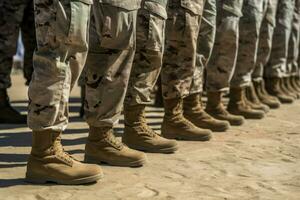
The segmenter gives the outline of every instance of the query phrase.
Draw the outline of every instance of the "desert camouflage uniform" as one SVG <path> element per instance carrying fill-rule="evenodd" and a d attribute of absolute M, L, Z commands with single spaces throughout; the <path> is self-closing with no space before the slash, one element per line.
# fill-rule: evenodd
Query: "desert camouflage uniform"
<path fill-rule="evenodd" d="M 91 38 L 89 54 L 85 68 L 86 89 L 85 112 L 86 118 L 89 125 L 95 127 L 110 127 L 118 121 L 121 112 L 128 84 L 136 47 L 136 26 L 137 12 L 141 4 L 140 0 L 103 0 L 99 1 L 94 1 L 93 9 L 94 19 L 91 24 Z"/>
<path fill-rule="evenodd" d="M 186 96 L 190 93 L 190 89 L 194 73 L 196 60 L 197 42 L 200 27 L 201 17 L 203 10 L 203 0 L 170 0 L 168 7 L 168 17 L 166 25 L 166 49 L 164 57 L 164 63 L 161 76 L 162 78 L 162 91 L 164 99 L 182 98 Z"/>
<path fill-rule="evenodd" d="M 263 15 L 263 8 L 264 0 L 244 0 L 242 11 L 243 15 L 240 20 L 239 31 L 239 43 L 237 59 L 236 66 L 234 73 L 230 83 L 231 87 L 240 87 L 249 86 L 252 80 L 252 73 L 255 67 L 256 60 L 257 56 L 260 28 L 262 23 Z"/>
<path fill-rule="evenodd" d="M 294 0 L 278 0 L 278 6 L 276 18 L 276 26 L 274 30 L 272 49 L 268 65 L 265 69 L 265 74 L 267 78 L 276 77 L 284 77 L 288 76 L 287 61 L 289 45 L 290 36 L 291 36 L 293 16 L 294 6 Z"/>
<path fill-rule="evenodd" d="M 166 10 L 167 0 L 143 0 L 141 9 L 138 11 L 137 26 L 137 47 L 132 70 L 130 77 L 128 89 L 125 101 L 125 104 L 129 105 L 146 104 L 151 103 L 151 99 L 150 95 L 155 84 L 157 80 L 161 70 L 164 47 L 165 39 L 165 21 L 167 18 L 167 14 Z"/>
<path fill-rule="evenodd" d="M 264 73 L 266 65 L 267 64 L 270 57 L 271 52 L 272 48 L 272 43 L 274 30 L 276 23 L 276 16 L 278 0 L 264 0 L 264 11 L 263 18 L 260 30 L 259 41 L 257 56 L 257 59 L 255 64 L 255 68 L 252 74 L 252 79 L 255 80 L 262 80 L 263 78 Z"/>
<path fill-rule="evenodd" d="M 66 128 L 68 121 L 68 102 L 70 92 L 80 73 L 81 69 L 84 64 L 88 48 L 88 36 L 87 32 L 90 16 L 90 8 L 93 0 L 78 0 L 74 1 L 66 0 L 34 0 L 35 12 L 35 20 L 37 40 L 37 48 L 33 57 L 34 71 L 32 80 L 29 87 L 29 97 L 30 101 L 29 105 L 28 122 L 29 127 L 35 131 L 39 131 L 47 129 L 61 131 Z"/>
<path fill-rule="evenodd" d="M 190 92 L 190 94 L 201 93 L 203 89 L 203 77 L 204 69 L 206 66 L 210 58 L 213 48 L 215 40 L 216 26 L 216 18 L 217 14 L 216 5 L 216 0 L 205 0 L 203 13 L 201 22 L 200 31 L 197 44 L 198 44 L 197 49 L 196 67 L 195 69 L 191 87 Z"/>
<path fill-rule="evenodd" d="M 299 76 L 299 68 L 298 64 L 299 52 L 300 32 L 300 0 L 295 0 L 295 4 L 293 17 L 291 35 L 289 43 L 288 62 L 288 75 L 297 76 Z"/>
<path fill-rule="evenodd" d="M 228 0 L 224 1 L 217 1 L 217 28 L 215 44 L 210 61 L 209 61 L 207 69 L 207 79 L 206 86 L 208 91 L 223 91 L 229 89 L 229 83 L 233 74 L 235 68 L 238 49 L 239 33 L 239 23 L 242 12 L 243 0 Z"/>
<path fill-rule="evenodd" d="M 32 73 L 32 55 L 36 45 L 35 39 L 34 22 L 33 4 L 33 0 L 2 0 L 0 3 L 0 89 L 5 89 L 11 87 L 11 81 L 10 77 L 11 73 L 13 57 L 15 55 L 17 47 L 17 42 L 19 34 L 19 30 L 21 29 L 25 48 L 24 65 L 24 75 L 28 82 L 30 81 Z"/>

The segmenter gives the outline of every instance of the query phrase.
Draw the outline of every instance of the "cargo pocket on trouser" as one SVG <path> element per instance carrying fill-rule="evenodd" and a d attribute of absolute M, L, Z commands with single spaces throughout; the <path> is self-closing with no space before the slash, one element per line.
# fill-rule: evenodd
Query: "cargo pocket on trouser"
<path fill-rule="evenodd" d="M 112 6 L 108 4 L 103 4 L 96 1 L 93 7 L 95 22 L 100 43 L 100 46 L 105 49 L 112 49 L 121 50 L 132 49 L 135 45 L 136 16 L 136 12 L 134 9 L 133 11 L 118 7 Z"/>
<path fill-rule="evenodd" d="M 72 51 L 79 52 L 83 52 L 87 51 L 88 47 L 88 30 L 90 18 L 90 6 L 93 2 L 90 0 L 71 0 L 70 5 L 71 12 L 70 21 L 70 25 L 68 33 L 67 38 L 66 44 L 68 44 L 70 49 L 72 49 Z"/>
<path fill-rule="evenodd" d="M 61 129 L 67 124 L 67 104 L 71 81 L 72 77 L 68 58 L 73 54 L 87 50 L 87 32 L 90 9 L 90 1 L 53 1 L 53 4 L 46 8 L 38 0 L 35 2 L 37 31 L 38 47 L 33 58 L 34 68 L 33 78 L 30 85 L 29 94 L 30 101 L 29 110 L 29 124 L 32 129 L 36 130 L 51 127 L 55 129 Z"/>

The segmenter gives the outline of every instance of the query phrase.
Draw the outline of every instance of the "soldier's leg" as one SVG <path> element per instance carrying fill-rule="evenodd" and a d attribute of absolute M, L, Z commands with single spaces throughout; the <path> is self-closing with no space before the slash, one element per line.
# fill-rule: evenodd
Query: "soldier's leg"
<path fill-rule="evenodd" d="M 229 86 L 229 82 L 232 76 L 233 71 L 235 67 L 238 47 L 239 29 L 239 19 L 241 15 L 241 10 L 243 1 L 233 1 L 235 0 L 225 2 L 217 1 L 217 29 L 214 49 L 213 50 L 212 55 L 207 67 L 207 75 L 206 86 L 208 98 L 208 103 L 206 107 L 206 111 L 212 116 L 217 119 L 229 121 L 231 125 L 240 125 L 244 122 L 243 117 L 235 116 L 228 113 L 223 106 L 222 101 L 222 92 L 228 90 Z"/>
<path fill-rule="evenodd" d="M 299 94 L 300 89 L 296 82 L 296 79 L 299 66 L 298 65 L 299 50 L 300 32 L 300 0 L 295 0 L 294 15 L 293 13 L 292 29 L 291 36 L 289 44 L 288 63 L 289 68 L 290 72 L 289 82 L 291 87 L 295 93 Z"/>
<path fill-rule="evenodd" d="M 97 34 L 96 41 L 91 41 L 91 47 L 85 68 L 86 86 L 85 116 L 90 128 L 87 144 L 85 150 L 85 160 L 88 162 L 93 162 L 97 163 L 104 162 L 111 165 L 126 166 L 142 166 L 146 161 L 146 157 L 144 153 L 133 150 L 127 147 L 117 140 L 113 133 L 113 125 L 118 122 L 126 92 L 135 52 L 136 40 L 136 20 L 137 10 L 140 6 L 138 1 L 130 1 L 128 0 L 126 4 L 102 3 L 95 1 L 93 7 L 94 21 L 92 21 L 92 26 L 93 34 Z"/>
<path fill-rule="evenodd" d="M 14 1 L 4 0 L 0 5 L 0 59 L 0 123 L 9 123 L 26 124 L 26 116 L 19 113 L 11 107 L 7 93 L 7 89 L 11 86 L 11 73 L 13 56 L 14 56 L 16 52 L 16 48 L 19 32 L 20 25 L 23 18 L 24 10 L 26 6 L 26 3 L 21 1 Z"/>
<path fill-rule="evenodd" d="M 31 0 L 27 0 L 28 2 L 24 11 L 24 15 L 23 20 L 21 24 L 22 40 L 24 44 L 25 51 L 24 60 L 23 70 L 25 79 L 26 79 L 26 85 L 30 85 L 29 84 L 32 77 L 33 69 L 32 58 L 33 60 L 33 55 L 36 45 L 35 27 L 34 24 L 34 14 L 33 1 Z"/>
<path fill-rule="evenodd" d="M 192 7 L 188 7 L 186 4 L 181 4 L 181 1 L 172 0 L 169 1 L 167 25 L 166 30 L 166 47 L 164 63 L 161 76 L 162 78 L 162 90 L 164 101 L 165 114 L 162 126 L 162 133 L 164 137 L 187 140 L 209 140 L 211 136 L 211 132 L 208 130 L 203 130 L 197 127 L 183 116 L 183 98 L 189 95 L 193 75 L 195 68 L 197 44 L 197 39 L 199 32 L 202 10 L 195 10 L 191 9 L 198 7 L 202 9 L 203 0 L 195 1 L 195 5 L 188 5 Z"/>
<path fill-rule="evenodd" d="M 276 26 L 274 32 L 272 48 L 270 58 L 265 71 L 265 75 L 267 79 L 267 88 L 269 93 L 278 97 L 282 102 L 291 103 L 296 96 L 288 90 L 284 82 L 284 78 L 287 77 L 287 60 L 289 44 L 289 41 L 291 33 L 291 28 L 293 16 L 294 0 L 288 0 L 286 1 L 279 1 L 278 6 L 276 18 Z M 286 96 L 281 97 L 283 92 Z"/>
<path fill-rule="evenodd" d="M 245 94 L 243 98 L 246 103 L 251 109 L 249 109 L 249 113 L 255 118 L 259 119 L 263 117 L 265 112 L 269 112 L 269 107 L 265 105 L 260 102 L 253 87 L 252 82 L 251 75 L 253 71 L 255 65 L 258 46 L 259 36 L 259 30 L 261 25 L 263 14 L 263 1 L 259 0 L 244 0 L 244 3 L 242 11 L 243 12 L 243 16 L 240 21 L 240 28 L 239 49 L 237 58 L 237 62 L 234 74 L 230 84 L 231 88 L 238 88 L 242 89 Z M 238 101 L 233 103 L 239 103 Z"/>
<path fill-rule="evenodd" d="M 166 4 L 162 3 L 157 3 L 149 1 L 142 1 L 142 8 L 138 11 L 137 26 L 137 48 L 129 81 L 129 84 L 124 104 L 124 112 L 125 128 L 122 140 L 128 146 L 134 149 L 150 152 L 159 153 L 171 153 L 177 150 L 177 142 L 165 139 L 160 136 L 146 124 L 145 109 L 146 105 L 152 101 L 150 96 L 160 73 L 161 69 L 165 38 L 165 21 L 167 17 Z"/>
<path fill-rule="evenodd" d="M 185 98 L 183 103 L 184 111 L 184 116 L 198 127 L 220 132 L 225 131 L 229 128 L 229 123 L 225 121 L 221 121 L 215 119 L 205 112 L 202 106 L 201 95 L 203 88 L 203 83 L 204 69 L 211 55 L 214 43 L 215 38 L 216 26 L 216 19 L 217 13 L 215 0 L 206 0 L 204 5 L 204 9 L 201 22 L 200 30 L 198 38 L 197 46 L 197 50 L 196 65 L 192 82 L 189 95 Z"/>
<path fill-rule="evenodd" d="M 40 183 L 44 183 L 48 181 L 55 182 L 62 184 L 79 184 L 93 182 L 97 181 L 102 175 L 101 168 L 95 165 L 84 164 L 79 162 L 72 158 L 69 154 L 65 153 L 61 144 L 61 133 L 66 127 L 68 123 L 68 102 L 71 89 L 78 77 L 81 69 L 84 63 L 88 46 L 87 44 L 88 36 L 87 31 L 88 27 L 91 1 L 72 1 L 66 0 L 62 1 L 35 0 L 35 21 L 37 41 L 37 48 L 33 58 L 34 72 L 29 88 L 29 96 L 30 102 L 29 106 L 28 121 L 29 128 L 33 129 L 33 140 L 31 153 L 27 165 L 26 180 L 31 182 Z"/>
<path fill-rule="evenodd" d="M 257 57 L 254 70 L 252 74 L 252 79 L 255 90 L 257 95 L 261 102 L 267 105 L 271 108 L 276 108 L 280 107 L 280 103 L 277 97 L 269 95 L 265 88 L 265 83 L 263 78 L 264 70 L 269 59 L 272 47 L 272 42 L 276 18 L 275 19 L 276 13 L 278 0 L 264 0 L 264 14 L 262 22 L 260 29 L 258 49 L 257 53 Z"/>

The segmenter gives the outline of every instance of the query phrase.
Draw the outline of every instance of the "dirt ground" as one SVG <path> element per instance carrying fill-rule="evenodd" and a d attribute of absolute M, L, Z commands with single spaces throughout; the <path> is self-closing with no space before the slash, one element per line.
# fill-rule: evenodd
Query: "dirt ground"
<path fill-rule="evenodd" d="M 212 141 L 206 142 L 179 142 L 180 149 L 177 153 L 169 155 L 147 154 L 149 161 L 147 165 L 141 168 L 123 168 L 102 165 L 106 176 L 96 184 L 78 186 L 40 185 L 27 184 L 23 180 L 26 168 L 26 161 L 30 150 L 31 140 L 30 130 L 24 126 L 0 125 L 0 200 L 51 200 L 118 199 L 122 200 L 133 199 L 168 199 L 188 200 L 235 199 L 240 200 L 251 199 L 274 200 L 300 200 L 300 99 L 292 105 L 284 105 L 280 110 L 272 110 L 265 119 L 259 121 L 251 120 L 241 127 L 234 127 L 225 133 L 215 133 Z M 82 161 L 85 140 L 88 131 L 86 123 L 77 117 L 79 108 L 78 87 L 72 94 L 70 107 L 71 113 L 71 122 L 67 131 L 63 136 L 65 148 L 78 159 Z M 20 75 L 13 75 L 14 86 L 9 91 L 14 107 L 26 113 L 27 100 L 27 90 L 24 85 L 24 81 Z M 152 108 L 150 107 L 146 113 L 151 126 L 159 132 L 163 113 L 162 109 Z M 119 137 L 122 133 L 122 123 L 116 129 Z"/>

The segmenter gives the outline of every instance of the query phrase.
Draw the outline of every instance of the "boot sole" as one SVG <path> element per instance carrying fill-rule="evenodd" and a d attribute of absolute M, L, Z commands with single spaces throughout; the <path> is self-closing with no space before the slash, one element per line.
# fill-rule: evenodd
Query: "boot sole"
<path fill-rule="evenodd" d="M 168 139 L 172 139 L 186 141 L 209 141 L 212 137 L 211 135 L 203 136 L 204 137 L 191 138 L 181 137 L 174 135 L 168 135 L 162 134 L 163 136 L 164 137 Z"/>
<path fill-rule="evenodd" d="M 98 180 L 103 178 L 104 177 L 103 174 L 99 174 L 97 175 L 83 178 L 71 180 L 62 180 L 49 178 L 45 178 L 37 177 L 26 175 L 25 181 L 29 183 L 36 184 L 56 183 L 58 184 L 65 185 L 79 185 L 83 184 L 94 183 L 98 181 Z"/>
<path fill-rule="evenodd" d="M 214 118 L 219 120 L 226 121 L 232 126 L 240 126 L 244 124 L 244 119 L 240 121 L 231 121 L 227 119 L 220 118 L 217 116 L 212 115 Z M 229 126 L 228 129 L 230 128 Z M 217 130 L 216 132 L 218 132 Z"/>
<path fill-rule="evenodd" d="M 203 129 L 207 129 L 212 131 L 213 132 L 227 132 L 225 131 L 229 130 L 230 127 L 229 126 L 227 127 L 222 127 L 218 128 L 216 127 L 212 127 L 198 126 L 195 124 L 196 126 Z"/>
<path fill-rule="evenodd" d="M 145 163 L 146 165 L 147 159 L 145 158 L 135 161 L 129 162 L 123 163 L 125 162 L 114 162 L 102 160 L 100 160 L 96 158 L 89 156 L 85 156 L 84 161 L 85 163 L 98 164 L 106 164 L 114 166 L 127 167 L 140 167 L 144 165 Z"/>
<path fill-rule="evenodd" d="M 135 145 L 129 145 L 126 143 L 125 143 L 128 147 L 133 149 L 145 152 L 152 153 L 161 153 L 170 154 L 176 152 L 178 150 L 178 146 L 171 147 L 167 148 L 156 149 L 152 148 L 154 149 L 147 148 L 147 149 L 143 147 L 133 146 Z"/>
<path fill-rule="evenodd" d="M 250 116 L 246 114 L 240 113 L 236 113 L 232 111 L 228 110 L 231 114 L 235 115 L 239 115 L 244 117 L 246 119 L 258 119 L 256 120 L 262 119 L 266 116 L 265 115 L 257 116 Z"/>

